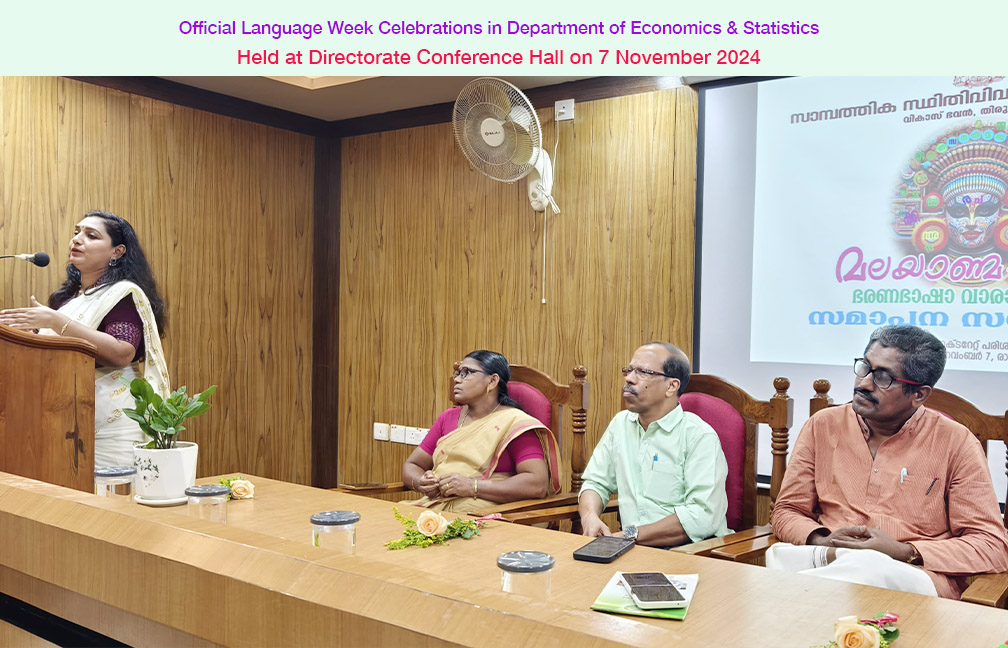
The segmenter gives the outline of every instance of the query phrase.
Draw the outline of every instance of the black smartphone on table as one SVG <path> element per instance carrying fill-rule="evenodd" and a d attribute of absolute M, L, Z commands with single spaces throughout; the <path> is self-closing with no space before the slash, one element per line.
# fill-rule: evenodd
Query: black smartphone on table
<path fill-rule="evenodd" d="M 578 560 L 602 563 L 610 563 L 634 546 L 633 540 L 612 536 L 600 536 L 573 552 L 573 557 Z"/>

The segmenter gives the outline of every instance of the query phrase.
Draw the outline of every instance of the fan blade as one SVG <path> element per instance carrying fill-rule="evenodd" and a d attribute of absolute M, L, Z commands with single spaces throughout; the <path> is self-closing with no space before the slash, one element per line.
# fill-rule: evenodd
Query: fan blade
<path fill-rule="evenodd" d="M 536 152 L 531 136 L 525 131 L 515 129 L 514 150 L 510 158 L 513 163 L 520 166 L 525 165 L 534 164 L 533 157 Z"/>
<path fill-rule="evenodd" d="M 525 107 L 520 105 L 514 105 L 509 111 L 507 117 L 508 119 L 520 127 L 523 131 L 530 132 L 533 121 L 533 116 L 529 110 Z"/>

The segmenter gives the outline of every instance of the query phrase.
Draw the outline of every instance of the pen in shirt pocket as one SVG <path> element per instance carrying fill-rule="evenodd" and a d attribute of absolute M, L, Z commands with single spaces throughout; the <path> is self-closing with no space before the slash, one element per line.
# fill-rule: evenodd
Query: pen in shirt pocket
<path fill-rule="evenodd" d="M 654 455 L 651 468 L 652 468 L 653 471 L 658 461 L 658 456 L 656 452 Z"/>
<path fill-rule="evenodd" d="M 932 481 L 927 490 L 926 491 L 925 496 L 928 496 L 932 490 L 934 485 L 937 481 L 938 477 L 933 477 Z"/>

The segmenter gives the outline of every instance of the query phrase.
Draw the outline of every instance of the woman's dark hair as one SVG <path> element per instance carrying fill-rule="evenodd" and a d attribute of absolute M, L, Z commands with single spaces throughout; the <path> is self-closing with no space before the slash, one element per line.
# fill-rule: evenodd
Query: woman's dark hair
<path fill-rule="evenodd" d="M 491 375 L 496 374 L 499 378 L 497 390 L 497 399 L 499 404 L 522 409 L 518 403 L 508 395 L 508 384 L 511 375 L 508 360 L 501 354 L 486 350 L 477 350 L 470 353 L 465 357 L 474 359 L 480 366 L 482 370 Z"/>
<path fill-rule="evenodd" d="M 124 280 L 130 281 L 138 285 L 144 292 L 151 306 L 160 336 L 164 337 L 166 324 L 164 304 L 158 293 L 152 272 L 133 228 L 126 220 L 109 212 L 93 210 L 86 213 L 84 217 L 96 217 L 101 219 L 114 247 L 121 245 L 125 246 L 125 251 L 116 264 L 107 266 L 96 284 L 89 291 Z M 63 285 L 49 296 L 48 306 L 56 310 L 76 295 L 81 288 L 81 272 L 69 262 L 66 267 L 67 276 Z"/>

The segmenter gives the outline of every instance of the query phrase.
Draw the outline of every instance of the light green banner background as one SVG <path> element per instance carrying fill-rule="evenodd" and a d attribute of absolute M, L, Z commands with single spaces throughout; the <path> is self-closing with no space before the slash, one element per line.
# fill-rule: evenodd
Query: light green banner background
<path fill-rule="evenodd" d="M 836 74 L 903 75 L 933 74 L 990 75 L 1003 71 L 1008 56 L 998 27 L 1006 14 L 1004 0 L 886 2 L 882 0 L 818 3 L 791 1 L 628 2 L 424 3 L 403 0 L 351 3 L 245 1 L 145 3 L 119 1 L 87 3 L 61 1 L 12 3 L 4 8 L 5 35 L 0 43 L 1 74 L 117 75 L 510 75 L 676 75 L 703 76 Z M 472 25 L 480 34 L 381 34 L 384 20 L 389 25 Z M 306 25 L 320 25 L 322 34 L 296 35 L 242 34 L 258 25 Z M 440 55 L 460 53 L 498 55 L 516 63 L 437 64 Z M 528 34 L 557 23 L 601 26 L 602 34 Z M 332 34 L 328 22 L 366 23 L 372 34 Z M 398 53 L 399 64 L 368 64 L 368 53 Z M 348 54 L 355 64 L 311 63 L 329 54 Z M 207 34 L 200 23 L 234 26 L 236 34 Z M 817 34 L 745 33 L 759 23 L 763 32 L 817 29 Z M 669 35 L 633 34 L 634 22 L 662 30 Z M 488 33 L 493 25 L 501 26 L 501 35 Z M 524 25 L 526 33 L 507 34 Z M 253 54 L 264 57 L 264 62 L 253 63 Z M 732 22 L 738 33 L 728 33 Z"/>

